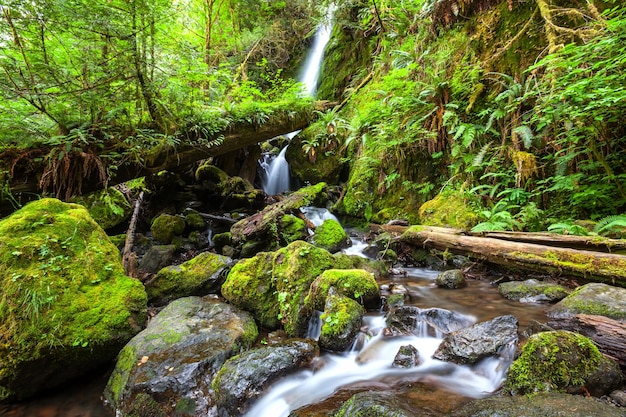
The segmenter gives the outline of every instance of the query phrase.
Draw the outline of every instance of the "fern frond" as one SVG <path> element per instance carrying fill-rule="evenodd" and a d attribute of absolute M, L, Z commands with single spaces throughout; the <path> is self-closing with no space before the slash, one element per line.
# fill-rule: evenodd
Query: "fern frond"
<path fill-rule="evenodd" d="M 607 233 L 621 229 L 626 228 L 626 215 L 612 215 L 604 218 L 599 221 L 594 228 L 594 232 L 600 234 Z"/>
<path fill-rule="evenodd" d="M 483 163 L 485 156 L 491 145 L 491 141 L 483 146 L 473 160 L 472 165 L 476 167 L 481 165 Z"/>
<path fill-rule="evenodd" d="M 534 136 L 533 132 L 531 128 L 525 125 L 522 125 L 517 127 L 513 130 L 515 134 L 517 134 L 522 140 L 526 149 L 530 148 L 532 145 L 532 141 L 533 143 Z"/>

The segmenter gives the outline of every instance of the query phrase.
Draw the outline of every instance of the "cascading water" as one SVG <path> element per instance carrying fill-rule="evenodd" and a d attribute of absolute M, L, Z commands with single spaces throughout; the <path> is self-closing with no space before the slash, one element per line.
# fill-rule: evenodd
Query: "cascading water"
<path fill-rule="evenodd" d="M 314 97 L 317 87 L 324 49 L 330 39 L 332 27 L 332 18 L 335 7 L 331 5 L 328 10 L 325 20 L 317 29 L 312 47 L 299 80 L 304 84 L 304 94 Z M 280 194 L 290 190 L 289 166 L 285 156 L 287 145 L 281 151 L 278 156 L 271 158 L 266 156 L 258 163 L 263 171 L 261 176 L 262 186 L 265 193 L 269 195 Z M 300 131 L 295 131 L 286 135 L 289 140 L 295 136 Z"/>

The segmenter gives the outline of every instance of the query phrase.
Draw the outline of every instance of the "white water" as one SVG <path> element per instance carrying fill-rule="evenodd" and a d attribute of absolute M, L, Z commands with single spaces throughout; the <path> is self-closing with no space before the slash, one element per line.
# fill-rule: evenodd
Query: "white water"
<path fill-rule="evenodd" d="M 488 358 L 472 366 L 458 365 L 430 358 L 441 342 L 441 338 L 428 337 L 425 330 L 419 336 L 382 337 L 382 330 L 385 325 L 382 315 L 365 317 L 366 325 L 374 335 L 359 351 L 352 351 L 342 354 L 327 354 L 322 357 L 325 365 L 317 371 L 302 371 L 286 378 L 276 384 L 246 413 L 246 417 L 288 417 L 290 412 L 307 405 L 317 403 L 330 396 L 340 388 L 357 382 L 395 379 L 402 381 L 424 382 L 472 398 L 484 397 L 498 388 L 504 379 L 506 371 L 510 363 L 514 346 L 510 345 L 511 354 L 502 354 L 503 358 Z M 392 367 L 393 360 L 400 347 L 409 344 L 414 345 L 424 362 L 413 368 L 400 368 Z"/>
<path fill-rule="evenodd" d="M 335 7 L 330 5 L 324 23 L 317 28 L 312 47 L 299 80 L 304 84 L 304 94 L 311 96 L 315 95 L 317 88 L 324 50 L 330 38 L 332 29 L 332 18 Z M 273 158 L 265 157 L 259 164 L 264 171 L 262 178 L 262 187 L 265 193 L 269 195 L 275 195 L 290 191 L 289 166 L 285 156 L 287 145 L 281 151 L 277 157 Z M 295 131 L 286 135 L 289 141 L 300 131 Z"/>

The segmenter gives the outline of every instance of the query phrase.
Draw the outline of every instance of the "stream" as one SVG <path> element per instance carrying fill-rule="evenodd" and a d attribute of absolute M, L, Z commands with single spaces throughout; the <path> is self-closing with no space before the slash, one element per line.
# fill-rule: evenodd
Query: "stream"
<path fill-rule="evenodd" d="M 385 326 L 382 312 L 369 312 L 364 321 L 369 336 L 363 345 L 343 354 L 324 354 L 316 371 L 303 371 L 287 377 L 274 385 L 247 413 L 247 417 L 274 417 L 287 416 L 296 409 L 295 415 L 308 416 L 324 416 L 356 392 L 368 390 L 383 390 L 397 393 L 409 401 L 427 401 L 435 416 L 448 412 L 471 398 L 485 397 L 498 388 L 508 368 L 508 363 L 500 359 L 488 358 L 473 366 L 461 366 L 430 359 L 441 340 L 441 336 L 418 331 L 416 336 L 385 338 L 381 337 L 381 331 Z M 473 322 L 485 321 L 501 315 L 512 314 L 519 320 L 520 329 L 524 329 L 531 320 L 545 321 L 544 305 L 509 301 L 500 296 L 497 287 L 484 280 L 468 280 L 467 288 L 452 290 L 438 288 L 434 282 L 439 272 L 423 268 L 406 268 L 406 275 L 393 276 L 379 283 L 383 285 L 402 286 L 407 290 L 406 303 L 424 309 L 434 307 L 447 309 L 470 317 Z M 109 370 L 71 386 L 66 387 L 48 396 L 43 396 L 20 404 L 0 405 L 0 415 L 10 417 L 108 417 L 114 415 L 103 407 L 100 397 L 106 383 Z M 424 361 L 420 366 L 407 369 L 390 367 L 399 346 L 407 344 L 415 345 Z M 321 222 L 328 214 L 310 212 L 306 214 Z M 354 253 L 365 245 L 354 239 L 354 245 L 347 251 Z"/>

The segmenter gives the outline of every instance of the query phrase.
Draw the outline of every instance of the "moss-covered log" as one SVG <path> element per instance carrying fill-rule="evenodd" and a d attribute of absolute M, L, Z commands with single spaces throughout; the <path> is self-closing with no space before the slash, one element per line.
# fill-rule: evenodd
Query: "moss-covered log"
<path fill-rule="evenodd" d="M 530 243 L 516 242 L 484 237 L 462 235 L 453 229 L 450 234 L 444 229 L 434 230 L 418 226 L 413 226 L 400 237 L 402 242 L 422 247 L 446 250 L 511 268 L 535 271 L 557 275 L 567 275 L 619 286 L 626 287 L 626 256 L 592 251 L 542 245 Z"/>
<path fill-rule="evenodd" d="M 336 103 L 325 101 L 318 101 L 300 110 L 296 109 L 288 118 L 283 112 L 278 112 L 260 125 L 251 121 L 233 123 L 224 130 L 213 134 L 209 137 L 197 138 L 190 140 L 182 139 L 177 146 L 162 145 L 148 151 L 146 156 L 140 160 L 129 158 L 116 165 L 114 169 L 108 169 L 96 151 L 86 152 L 68 153 L 61 164 L 50 166 L 48 159 L 43 156 L 52 154 L 53 149 L 39 149 L 31 157 L 21 157 L 18 165 L 15 160 L 15 152 L 5 152 L 0 155 L 0 167 L 12 167 L 12 177 L 8 183 L 12 194 L 29 193 L 54 192 L 59 198 L 88 192 L 119 183 L 165 170 L 174 171 L 180 170 L 199 160 L 222 155 L 266 141 L 272 138 L 304 128 L 314 121 L 318 114 L 333 107 Z M 115 151 L 106 144 L 101 152 L 105 153 Z M 54 178 L 54 181 L 42 182 L 42 178 Z M 197 143 L 210 143 L 210 146 L 202 146 Z M 79 167 L 70 171 L 68 167 Z M 108 179 L 105 171 L 110 172 Z"/>

